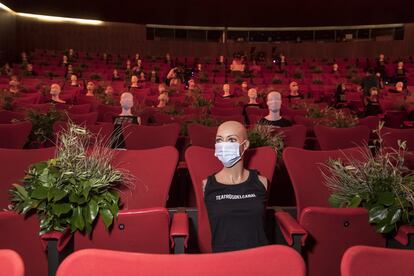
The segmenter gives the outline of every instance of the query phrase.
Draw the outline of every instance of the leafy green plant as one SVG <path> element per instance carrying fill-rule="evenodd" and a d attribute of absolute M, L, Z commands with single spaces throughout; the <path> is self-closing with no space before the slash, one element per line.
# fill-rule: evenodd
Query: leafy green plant
<path fill-rule="evenodd" d="M 23 185 L 15 184 L 11 190 L 11 209 L 23 214 L 36 213 L 40 220 L 40 235 L 52 231 L 64 232 L 68 227 L 72 232 L 79 231 L 91 234 L 94 222 L 99 215 L 107 229 L 112 225 L 113 219 L 117 216 L 120 203 L 118 192 L 119 187 L 123 185 L 130 186 L 132 182 L 132 177 L 126 173 L 112 167 L 111 162 L 114 153 L 102 142 L 97 141 L 94 146 L 90 146 L 89 140 L 94 138 L 86 128 L 69 123 L 68 128 L 59 133 L 55 158 L 32 165 L 23 180 Z"/>
<path fill-rule="evenodd" d="M 103 78 L 98 74 L 92 74 L 91 76 L 90 74 L 90 79 L 93 80 L 100 80 Z"/>
<path fill-rule="evenodd" d="M 13 109 L 13 105 L 14 95 L 11 93 L 6 89 L 2 89 L 0 95 L 0 109 L 8 110 L 12 110 Z"/>
<path fill-rule="evenodd" d="M 269 146 L 271 147 L 280 154 L 282 153 L 284 145 L 284 138 L 283 134 L 279 133 L 274 133 L 271 126 L 257 124 L 252 128 L 248 129 L 248 139 L 250 143 L 250 147 L 253 148 L 265 146 Z"/>
<path fill-rule="evenodd" d="M 234 81 L 233 82 L 233 83 L 241 85 L 243 81 L 244 81 L 242 77 L 240 75 L 236 75 L 236 77 Z"/>
<path fill-rule="evenodd" d="M 63 118 L 63 114 L 52 106 L 47 113 L 43 113 L 37 110 L 33 109 L 29 109 L 27 112 L 26 117 L 31 121 L 32 125 L 32 130 L 29 136 L 29 143 L 43 143 L 47 141 L 52 139 L 54 134 L 53 129 L 53 124 L 57 121 Z"/>
<path fill-rule="evenodd" d="M 306 117 L 310 118 L 314 118 L 316 119 L 321 118 L 325 118 L 329 116 L 332 111 L 332 109 L 328 107 L 326 108 L 320 108 L 320 106 L 318 105 L 313 104 L 311 105 L 307 105 L 306 109 L 307 111 Z"/>
<path fill-rule="evenodd" d="M 45 76 L 51 79 L 58 76 L 58 75 L 53 72 L 49 71 L 48 70 L 45 74 Z"/>
<path fill-rule="evenodd" d="M 272 84 L 282 84 L 283 81 L 280 79 L 275 77 L 275 78 L 272 79 Z"/>
<path fill-rule="evenodd" d="M 356 126 L 359 124 L 359 119 L 351 114 L 343 112 L 342 110 L 333 110 L 330 114 L 331 116 L 325 120 L 320 122 L 320 124 L 336 128 L 348 128 Z"/>
<path fill-rule="evenodd" d="M 323 84 L 323 81 L 320 79 L 313 79 L 312 82 L 314 84 Z"/>
<path fill-rule="evenodd" d="M 414 225 L 414 176 L 412 171 L 405 167 L 404 162 L 404 158 L 406 151 L 406 141 L 399 141 L 398 149 L 384 149 L 382 142 L 381 131 L 383 124 L 379 127 L 375 132 L 378 134 L 379 138 L 376 142 L 378 146 L 374 155 L 368 148 L 361 149 L 363 156 L 363 160 L 357 160 L 349 158 L 345 160 L 329 160 L 326 165 L 328 170 L 324 175 L 325 180 L 332 193 L 329 199 L 330 204 L 335 207 L 363 207 L 368 210 L 369 218 L 369 222 L 376 227 L 377 232 L 385 234 L 395 232 L 401 224 Z"/>
<path fill-rule="evenodd" d="M 198 81 L 201 83 L 207 83 L 209 81 L 208 76 L 205 72 L 202 71 L 202 73 L 201 71 L 198 77 Z"/>
<path fill-rule="evenodd" d="M 295 69 L 295 70 L 293 74 L 293 78 L 296 79 L 302 79 L 303 75 L 302 71 L 299 69 Z"/>
<path fill-rule="evenodd" d="M 323 69 L 319 66 L 315 66 L 312 68 L 312 72 L 318 74 L 319 74 L 323 73 Z"/>

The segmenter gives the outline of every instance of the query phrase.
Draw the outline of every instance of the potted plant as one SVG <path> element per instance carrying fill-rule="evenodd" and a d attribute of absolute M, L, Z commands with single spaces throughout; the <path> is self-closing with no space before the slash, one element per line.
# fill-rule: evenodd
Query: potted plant
<path fill-rule="evenodd" d="M 63 113 L 52 106 L 47 112 L 48 113 L 43 113 L 37 110 L 33 109 L 28 109 L 26 116 L 28 120 L 32 123 L 32 128 L 31 132 L 29 136 L 29 145 L 33 146 L 36 145 L 43 145 L 44 143 L 53 139 L 54 132 L 53 131 L 53 126 L 56 121 L 63 119 Z"/>
<path fill-rule="evenodd" d="M 33 164 L 23 180 L 23 185 L 15 184 L 11 190 L 11 210 L 27 215 L 35 212 L 40 221 L 40 235 L 53 231 L 65 232 L 68 228 L 73 232 L 78 231 L 92 233 L 94 223 L 99 215 L 108 229 L 117 215 L 120 204 L 118 190 L 121 185 L 131 185 L 132 178 L 126 173 L 112 167 L 111 162 L 114 152 L 99 141 L 90 147 L 90 140 L 92 136 L 86 128 L 69 123 L 67 130 L 62 130 L 59 135 L 56 146 L 56 153 L 54 158 L 50 160 Z"/>
<path fill-rule="evenodd" d="M 293 74 L 293 78 L 296 79 L 302 79 L 302 77 L 303 75 L 301 70 L 299 69 L 295 69 L 294 73 Z"/>
<path fill-rule="evenodd" d="M 331 116 L 325 120 L 321 121 L 320 124 L 336 128 L 348 128 L 357 126 L 359 123 L 359 119 L 351 114 L 343 112 L 342 110 L 336 111 L 336 110 L 331 112 Z"/>
<path fill-rule="evenodd" d="M 253 148 L 265 146 L 269 146 L 273 148 L 279 155 L 282 153 L 284 145 L 284 138 L 283 134 L 279 133 L 274 133 L 272 126 L 262 125 L 256 124 L 255 126 L 249 129 L 247 133 L 248 135 L 248 139 L 250 143 L 250 147 Z"/>
<path fill-rule="evenodd" d="M 376 132 L 379 138 L 376 142 L 377 146 L 374 155 L 370 149 L 361 149 L 363 156 L 363 160 L 355 160 L 348 157 L 345 161 L 337 160 L 331 160 L 326 164 L 328 171 L 325 175 L 326 185 L 331 189 L 332 193 L 329 199 L 330 204 L 334 207 L 362 207 L 367 209 L 369 216 L 369 223 L 373 224 L 379 233 L 388 234 L 395 233 L 400 225 L 414 225 L 414 173 L 404 166 L 404 158 L 406 150 L 406 141 L 399 141 L 399 149 L 385 149 L 382 144 L 381 131 L 383 124 L 381 124 Z"/>

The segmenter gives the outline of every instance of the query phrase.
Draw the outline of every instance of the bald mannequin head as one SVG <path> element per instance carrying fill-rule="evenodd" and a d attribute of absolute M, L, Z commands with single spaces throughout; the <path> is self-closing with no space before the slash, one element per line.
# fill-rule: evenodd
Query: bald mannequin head
<path fill-rule="evenodd" d="M 246 129 L 242 123 L 235 121 L 227 121 L 223 123 L 218 127 L 218 128 L 216 136 L 216 143 L 225 142 L 237 142 L 241 144 L 243 143 L 242 148 L 243 146 L 243 153 L 249 146 L 249 142 L 247 139 L 247 133 Z"/>
<path fill-rule="evenodd" d="M 279 112 L 281 107 L 282 101 L 281 95 L 280 93 L 276 91 L 271 91 L 267 96 L 267 104 L 270 112 L 275 113 Z"/>
<path fill-rule="evenodd" d="M 252 88 L 248 90 L 248 96 L 250 101 L 252 102 L 256 102 L 257 96 L 257 90 L 254 88 Z"/>

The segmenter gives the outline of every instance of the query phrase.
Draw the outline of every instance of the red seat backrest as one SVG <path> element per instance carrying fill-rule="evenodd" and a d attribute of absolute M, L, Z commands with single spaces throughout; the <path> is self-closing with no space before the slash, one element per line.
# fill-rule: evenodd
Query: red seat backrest
<path fill-rule="evenodd" d="M 29 169 L 30 165 L 41 161 L 45 161 L 50 159 L 54 157 L 55 148 L 46 148 L 42 149 L 25 150 L 17 149 L 0 149 L 0 209 L 6 209 L 10 202 L 8 190 L 11 188 L 13 183 L 19 183 L 21 179 L 25 176 L 25 172 Z"/>
<path fill-rule="evenodd" d="M 386 147 L 391 147 L 397 149 L 398 149 L 398 140 L 407 142 L 407 150 L 410 151 L 414 151 L 414 129 L 397 129 L 384 127 L 381 131 L 382 136 L 384 145 Z"/>
<path fill-rule="evenodd" d="M 284 137 L 284 147 L 294 147 L 303 148 L 305 144 L 306 136 L 306 132 L 307 130 L 305 126 L 301 125 L 294 125 L 290 127 L 278 128 L 274 128 L 274 132 L 282 134 Z"/>
<path fill-rule="evenodd" d="M 73 123 L 80 125 L 91 125 L 96 124 L 98 117 L 98 112 L 91 112 L 89 113 L 81 114 L 69 113 L 68 115 L 71 121 L 72 119 Z"/>
<path fill-rule="evenodd" d="M 379 275 L 396 275 L 405 276 L 414 275 L 414 267 L 413 263 L 414 257 L 414 251 L 410 250 L 394 249 L 366 246 L 353 246 L 344 253 L 341 264 L 341 276 L 356 276 Z"/>
<path fill-rule="evenodd" d="M 204 195 L 202 189 L 202 181 L 211 175 L 219 171 L 223 166 L 220 162 L 214 155 L 214 149 L 206 148 L 195 146 L 190 146 L 185 153 L 185 158 L 190 174 L 196 198 L 196 202 L 198 210 L 198 241 L 201 252 L 211 252 L 211 236 L 207 213 L 204 201 Z M 271 147 L 260 147 L 262 148 L 249 149 L 245 154 L 245 158 L 244 162 L 246 168 L 258 170 L 259 174 L 266 177 L 269 183 L 268 190 L 270 190 L 270 184 L 272 181 L 276 160 L 276 153 Z"/>
<path fill-rule="evenodd" d="M 12 276 L 24 276 L 24 264 L 22 259 L 18 253 L 12 250 L 8 249 L 4 249 L 0 250 L 0 265 L 2 270 L 2 274 Z"/>
<path fill-rule="evenodd" d="M 359 124 L 362 125 L 367 126 L 372 132 L 372 130 L 376 130 L 378 128 L 380 120 L 379 117 L 375 116 L 367 116 L 367 117 L 359 119 Z"/>
<path fill-rule="evenodd" d="M 12 122 L 12 120 L 16 120 L 21 121 L 25 120 L 26 117 L 24 113 L 22 112 L 17 112 L 5 110 L 1 110 L 0 113 L 0 124 L 7 124 Z"/>
<path fill-rule="evenodd" d="M 22 258 L 24 263 L 26 276 L 32 276 L 47 275 L 48 271 L 47 255 L 40 238 L 39 237 L 39 222 L 36 216 L 32 215 L 26 218 L 22 215 L 13 212 L 3 211 L 0 214 L 0 226 L 1 230 L 0 241 L 0 248 L 7 248 L 16 251 Z M 1 273 L 4 275 L 13 275 L 4 272 L 3 266 Z"/>
<path fill-rule="evenodd" d="M 27 121 L 25 122 L 14 123 L 8 124 L 0 124 L 0 148 L 4 148 L 19 149 L 23 148 L 27 141 L 32 128 L 32 124 Z"/>
<path fill-rule="evenodd" d="M 165 146 L 175 146 L 179 133 L 180 129 L 180 125 L 176 123 L 171 123 L 173 124 L 169 124 L 158 126 L 145 126 L 133 125 L 131 124 L 125 127 L 123 131 L 125 139 L 126 149 L 147 149 L 160 147 Z"/>
<path fill-rule="evenodd" d="M 156 275 L 160 276 L 175 275 L 185 276 L 196 275 L 201 276 L 214 275 L 218 276 L 237 275 L 241 276 L 254 275 L 268 276 L 273 275 L 306 276 L 306 269 L 302 257 L 295 251 L 288 247 L 280 245 L 271 245 L 252 249 L 216 254 L 189 254 L 173 255 L 132 253 L 101 250 L 85 250 L 77 252 L 66 258 L 58 269 L 57 276 L 70 276 L 74 275 L 81 276 L 90 276 L 98 275 L 102 276 L 117 275 L 131 276 L 134 275 Z"/>
<path fill-rule="evenodd" d="M 191 145 L 196 146 L 198 146 L 210 148 L 214 148 L 215 143 L 215 139 L 218 127 L 211 127 L 198 124 L 189 124 L 188 127 L 188 133 L 190 140 Z"/>
<path fill-rule="evenodd" d="M 297 206 L 298 219 L 304 208 L 312 206 L 329 207 L 328 199 L 330 195 L 330 191 L 325 184 L 325 182 L 322 171 L 326 163 L 330 159 L 340 159 L 345 160 L 348 158 L 355 158 L 358 160 L 362 160 L 364 154 L 363 152 L 364 148 L 351 148 L 342 150 L 322 151 L 313 151 L 296 148 L 291 147 L 284 149 L 283 158 L 285 164 L 294 188 Z"/>
<path fill-rule="evenodd" d="M 212 107 L 210 110 L 211 114 L 217 116 L 226 116 L 241 115 L 242 113 L 242 108 L 240 107 L 226 108 Z"/>
<path fill-rule="evenodd" d="M 349 148 L 361 146 L 368 145 L 369 138 L 370 134 L 370 129 L 366 126 L 362 125 L 348 128 L 336 128 L 319 125 L 314 126 L 314 131 L 317 138 L 320 146 L 322 150 L 332 150 Z"/>
<path fill-rule="evenodd" d="M 130 189 L 121 188 L 121 200 L 124 205 L 121 209 L 130 210 L 139 208 L 160 207 L 165 207 L 167 200 L 170 187 L 178 161 L 178 153 L 177 149 L 171 146 L 167 146 L 159 148 L 142 150 L 121 150 L 115 151 L 114 161 L 112 162 L 115 167 L 126 171 L 134 177 L 134 186 Z"/>

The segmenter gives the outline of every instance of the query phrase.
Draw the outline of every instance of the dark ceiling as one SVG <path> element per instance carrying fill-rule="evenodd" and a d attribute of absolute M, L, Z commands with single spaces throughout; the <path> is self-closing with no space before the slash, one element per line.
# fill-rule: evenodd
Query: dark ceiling
<path fill-rule="evenodd" d="M 410 0 L 285 0 L 206 0 L 202 1 L 192 0 L 161 1 L 149 0 L 136 0 L 132 1 L 120 0 L 66 0 L 62 1 L 54 0 L 0 0 L 4 4 L 18 12 L 24 12 L 51 15 L 104 20 L 107 21 L 149 24 L 188 25 L 197 26 L 231 26 L 256 27 L 318 26 L 355 25 L 370 24 L 401 23 L 414 22 L 414 1 Z"/>

